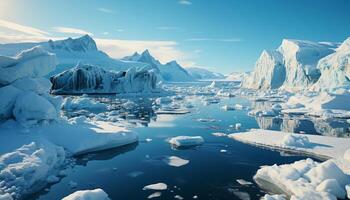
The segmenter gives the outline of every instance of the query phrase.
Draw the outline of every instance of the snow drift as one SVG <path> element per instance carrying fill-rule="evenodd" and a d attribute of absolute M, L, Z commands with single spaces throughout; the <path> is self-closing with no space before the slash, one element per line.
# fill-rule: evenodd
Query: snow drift
<path fill-rule="evenodd" d="M 50 78 L 52 85 L 52 93 L 57 94 L 72 94 L 95 93 L 132 93 L 149 92 L 153 92 L 157 91 L 156 85 L 157 81 L 157 77 L 153 72 L 148 70 L 144 68 L 132 68 L 126 71 L 120 71 L 116 72 L 112 71 L 107 71 L 102 68 L 95 66 L 78 64 L 77 66 L 69 70 L 67 70 Z"/>

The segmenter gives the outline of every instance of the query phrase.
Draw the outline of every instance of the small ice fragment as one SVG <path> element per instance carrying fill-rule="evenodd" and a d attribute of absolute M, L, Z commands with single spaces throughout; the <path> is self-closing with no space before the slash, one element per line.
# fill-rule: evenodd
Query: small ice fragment
<path fill-rule="evenodd" d="M 185 165 L 189 163 L 189 160 L 186 160 L 176 156 L 171 156 L 169 157 L 168 157 L 164 160 L 167 164 L 171 166 L 178 167 Z"/>
<path fill-rule="evenodd" d="M 191 198 L 196 199 L 198 199 L 198 197 L 199 196 L 195 195 Z"/>
<path fill-rule="evenodd" d="M 134 178 L 139 176 L 143 174 L 144 174 L 144 172 L 138 171 L 135 171 L 131 172 L 127 175 L 130 177 Z"/>
<path fill-rule="evenodd" d="M 228 135 L 224 133 L 216 132 L 217 133 L 212 133 L 213 136 L 222 137 L 224 137 Z"/>
<path fill-rule="evenodd" d="M 164 183 L 158 183 L 154 184 L 151 184 L 144 187 L 143 190 L 165 190 L 167 189 L 167 185 Z"/>
<path fill-rule="evenodd" d="M 174 198 L 176 199 L 183 200 L 184 198 L 183 197 L 179 195 L 175 195 Z"/>
<path fill-rule="evenodd" d="M 235 129 L 238 130 L 240 129 L 242 125 L 240 124 L 242 123 L 236 123 L 235 125 Z"/>
<path fill-rule="evenodd" d="M 243 179 L 237 179 L 236 181 L 241 185 L 250 185 L 253 183 L 248 181 L 247 181 Z"/>
<path fill-rule="evenodd" d="M 235 110 L 235 108 L 231 106 L 227 105 L 223 106 L 222 109 L 226 111 L 230 111 Z"/>
<path fill-rule="evenodd" d="M 150 138 L 146 138 L 145 141 L 147 142 L 151 142 L 153 140 Z"/>
<path fill-rule="evenodd" d="M 154 198 L 159 197 L 161 196 L 161 192 L 154 192 L 154 193 L 148 196 L 147 198 L 150 199 Z"/>
<path fill-rule="evenodd" d="M 227 152 L 227 150 L 223 149 L 221 149 L 220 152 L 223 153 Z"/>

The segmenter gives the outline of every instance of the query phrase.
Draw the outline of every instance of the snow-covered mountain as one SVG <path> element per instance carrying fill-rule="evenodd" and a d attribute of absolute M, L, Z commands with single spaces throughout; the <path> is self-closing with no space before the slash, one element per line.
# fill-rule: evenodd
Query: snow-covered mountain
<path fill-rule="evenodd" d="M 321 73 L 321 75 L 317 82 L 311 88 L 318 91 L 323 90 L 334 90 L 339 88 L 343 88 L 350 89 L 350 36 L 339 46 L 334 53 L 329 55 L 325 57 L 320 60 L 317 66 Z"/>
<path fill-rule="evenodd" d="M 229 81 L 241 82 L 245 76 L 246 76 L 250 73 L 248 72 L 234 72 L 230 73 L 229 75 L 227 75 L 225 79 Z"/>
<path fill-rule="evenodd" d="M 321 73 L 317 65 L 318 61 L 322 58 L 334 52 L 334 50 L 339 45 L 334 43 L 316 42 L 297 40 L 284 39 L 280 47 L 275 50 L 270 51 L 264 50 L 255 65 L 254 71 L 243 79 L 242 87 L 257 89 L 267 89 L 282 88 L 286 90 L 297 91 L 305 89 L 309 87 L 317 81 Z"/>
<path fill-rule="evenodd" d="M 165 81 L 172 82 L 180 82 L 193 81 L 196 79 L 190 75 L 186 70 L 175 61 L 172 61 L 165 64 L 160 63 L 159 61 L 152 56 L 148 50 L 146 50 L 141 54 L 135 52 L 133 55 L 122 58 L 122 60 L 127 61 L 132 61 L 140 63 L 144 63 L 146 64 L 152 69 L 156 72 L 158 72 L 161 79 Z"/>
<path fill-rule="evenodd" d="M 223 74 L 215 72 L 210 71 L 206 69 L 198 67 L 188 67 L 186 69 L 192 77 L 196 78 L 197 79 L 222 79 L 226 77 Z"/>
<path fill-rule="evenodd" d="M 103 67 L 104 69 L 111 70 L 116 70 L 116 71 L 129 69 L 131 67 L 141 67 L 145 65 L 145 64 L 137 62 L 127 61 L 123 61 L 111 58 L 107 54 L 102 51 L 98 50 L 97 46 L 94 40 L 90 36 L 86 35 L 75 39 L 70 38 L 56 41 L 50 40 L 46 42 L 30 43 L 22 43 L 0 44 L 0 55 L 12 56 L 16 55 L 16 53 L 39 45 L 49 52 L 57 54 L 56 55 L 59 63 L 56 68 L 56 70 L 50 73 L 49 76 L 59 73 L 72 67 L 76 66 L 77 63 L 89 64 Z"/>

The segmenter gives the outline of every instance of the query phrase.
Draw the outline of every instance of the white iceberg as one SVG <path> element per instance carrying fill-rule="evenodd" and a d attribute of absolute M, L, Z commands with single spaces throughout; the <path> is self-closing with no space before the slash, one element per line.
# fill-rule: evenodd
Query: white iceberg
<path fill-rule="evenodd" d="M 110 200 L 107 193 L 106 193 L 101 189 L 97 188 L 99 189 L 89 190 L 83 190 L 77 191 L 63 198 L 62 200 Z"/>
<path fill-rule="evenodd" d="M 169 143 L 178 147 L 186 147 L 191 146 L 200 145 L 204 143 L 204 139 L 200 136 L 176 136 L 178 137 L 174 137 L 169 140 Z"/>
<path fill-rule="evenodd" d="M 165 190 L 167 189 L 167 185 L 164 183 L 154 183 L 156 184 L 151 184 L 144 187 L 143 190 Z"/>
<path fill-rule="evenodd" d="M 176 156 L 169 156 L 170 157 L 166 157 L 164 160 L 169 166 L 178 167 L 184 166 L 185 165 L 189 163 L 189 160 L 186 160 Z"/>

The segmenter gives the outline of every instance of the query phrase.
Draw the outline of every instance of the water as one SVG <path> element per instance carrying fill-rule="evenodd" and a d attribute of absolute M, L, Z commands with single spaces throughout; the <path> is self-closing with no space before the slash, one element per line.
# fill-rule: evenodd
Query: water
<path fill-rule="evenodd" d="M 251 107 L 250 101 L 239 97 L 222 99 L 218 104 L 204 104 L 200 97 L 192 96 L 187 98 L 194 106 L 190 114 L 180 115 L 155 115 L 152 108 L 152 99 L 140 99 L 136 100 L 138 107 L 129 109 L 121 108 L 117 101 L 112 109 L 124 109 L 121 115 L 125 118 L 132 116 L 130 120 L 133 125 L 139 124 L 135 128 L 139 135 L 139 143 L 106 151 L 98 152 L 77 158 L 76 165 L 67 170 L 67 175 L 59 182 L 48 187 L 28 199 L 46 200 L 59 199 L 77 190 L 101 188 L 106 191 L 111 199 L 145 199 L 154 192 L 142 190 L 145 185 L 161 182 L 168 184 L 168 189 L 162 192 L 160 199 L 174 199 L 175 195 L 179 195 L 185 199 L 190 199 L 194 196 L 198 196 L 198 199 L 258 199 L 265 194 L 254 182 L 252 178 L 261 165 L 267 165 L 289 163 L 305 158 L 304 156 L 292 155 L 252 146 L 235 141 L 226 137 L 216 137 L 211 134 L 217 132 L 231 133 L 238 132 L 229 126 L 238 123 L 242 124 L 241 131 L 252 128 L 260 128 L 255 118 L 247 115 L 247 110 L 222 111 L 221 106 L 240 104 Z M 205 143 L 197 147 L 179 150 L 173 148 L 166 142 L 168 138 L 180 135 L 200 135 L 205 139 Z M 173 167 L 166 164 L 163 160 L 168 156 L 176 156 L 190 161 L 188 164 L 180 167 Z M 254 184 L 242 186 L 235 180 L 243 179 Z M 199 122 L 198 118 L 216 119 L 211 122 Z M 70 181 L 77 182 L 77 187 L 72 189 L 69 185 Z M 71 114 L 86 113 L 79 111 Z M 110 101 L 104 98 L 100 101 Z M 147 143 L 148 138 L 153 140 Z"/>

